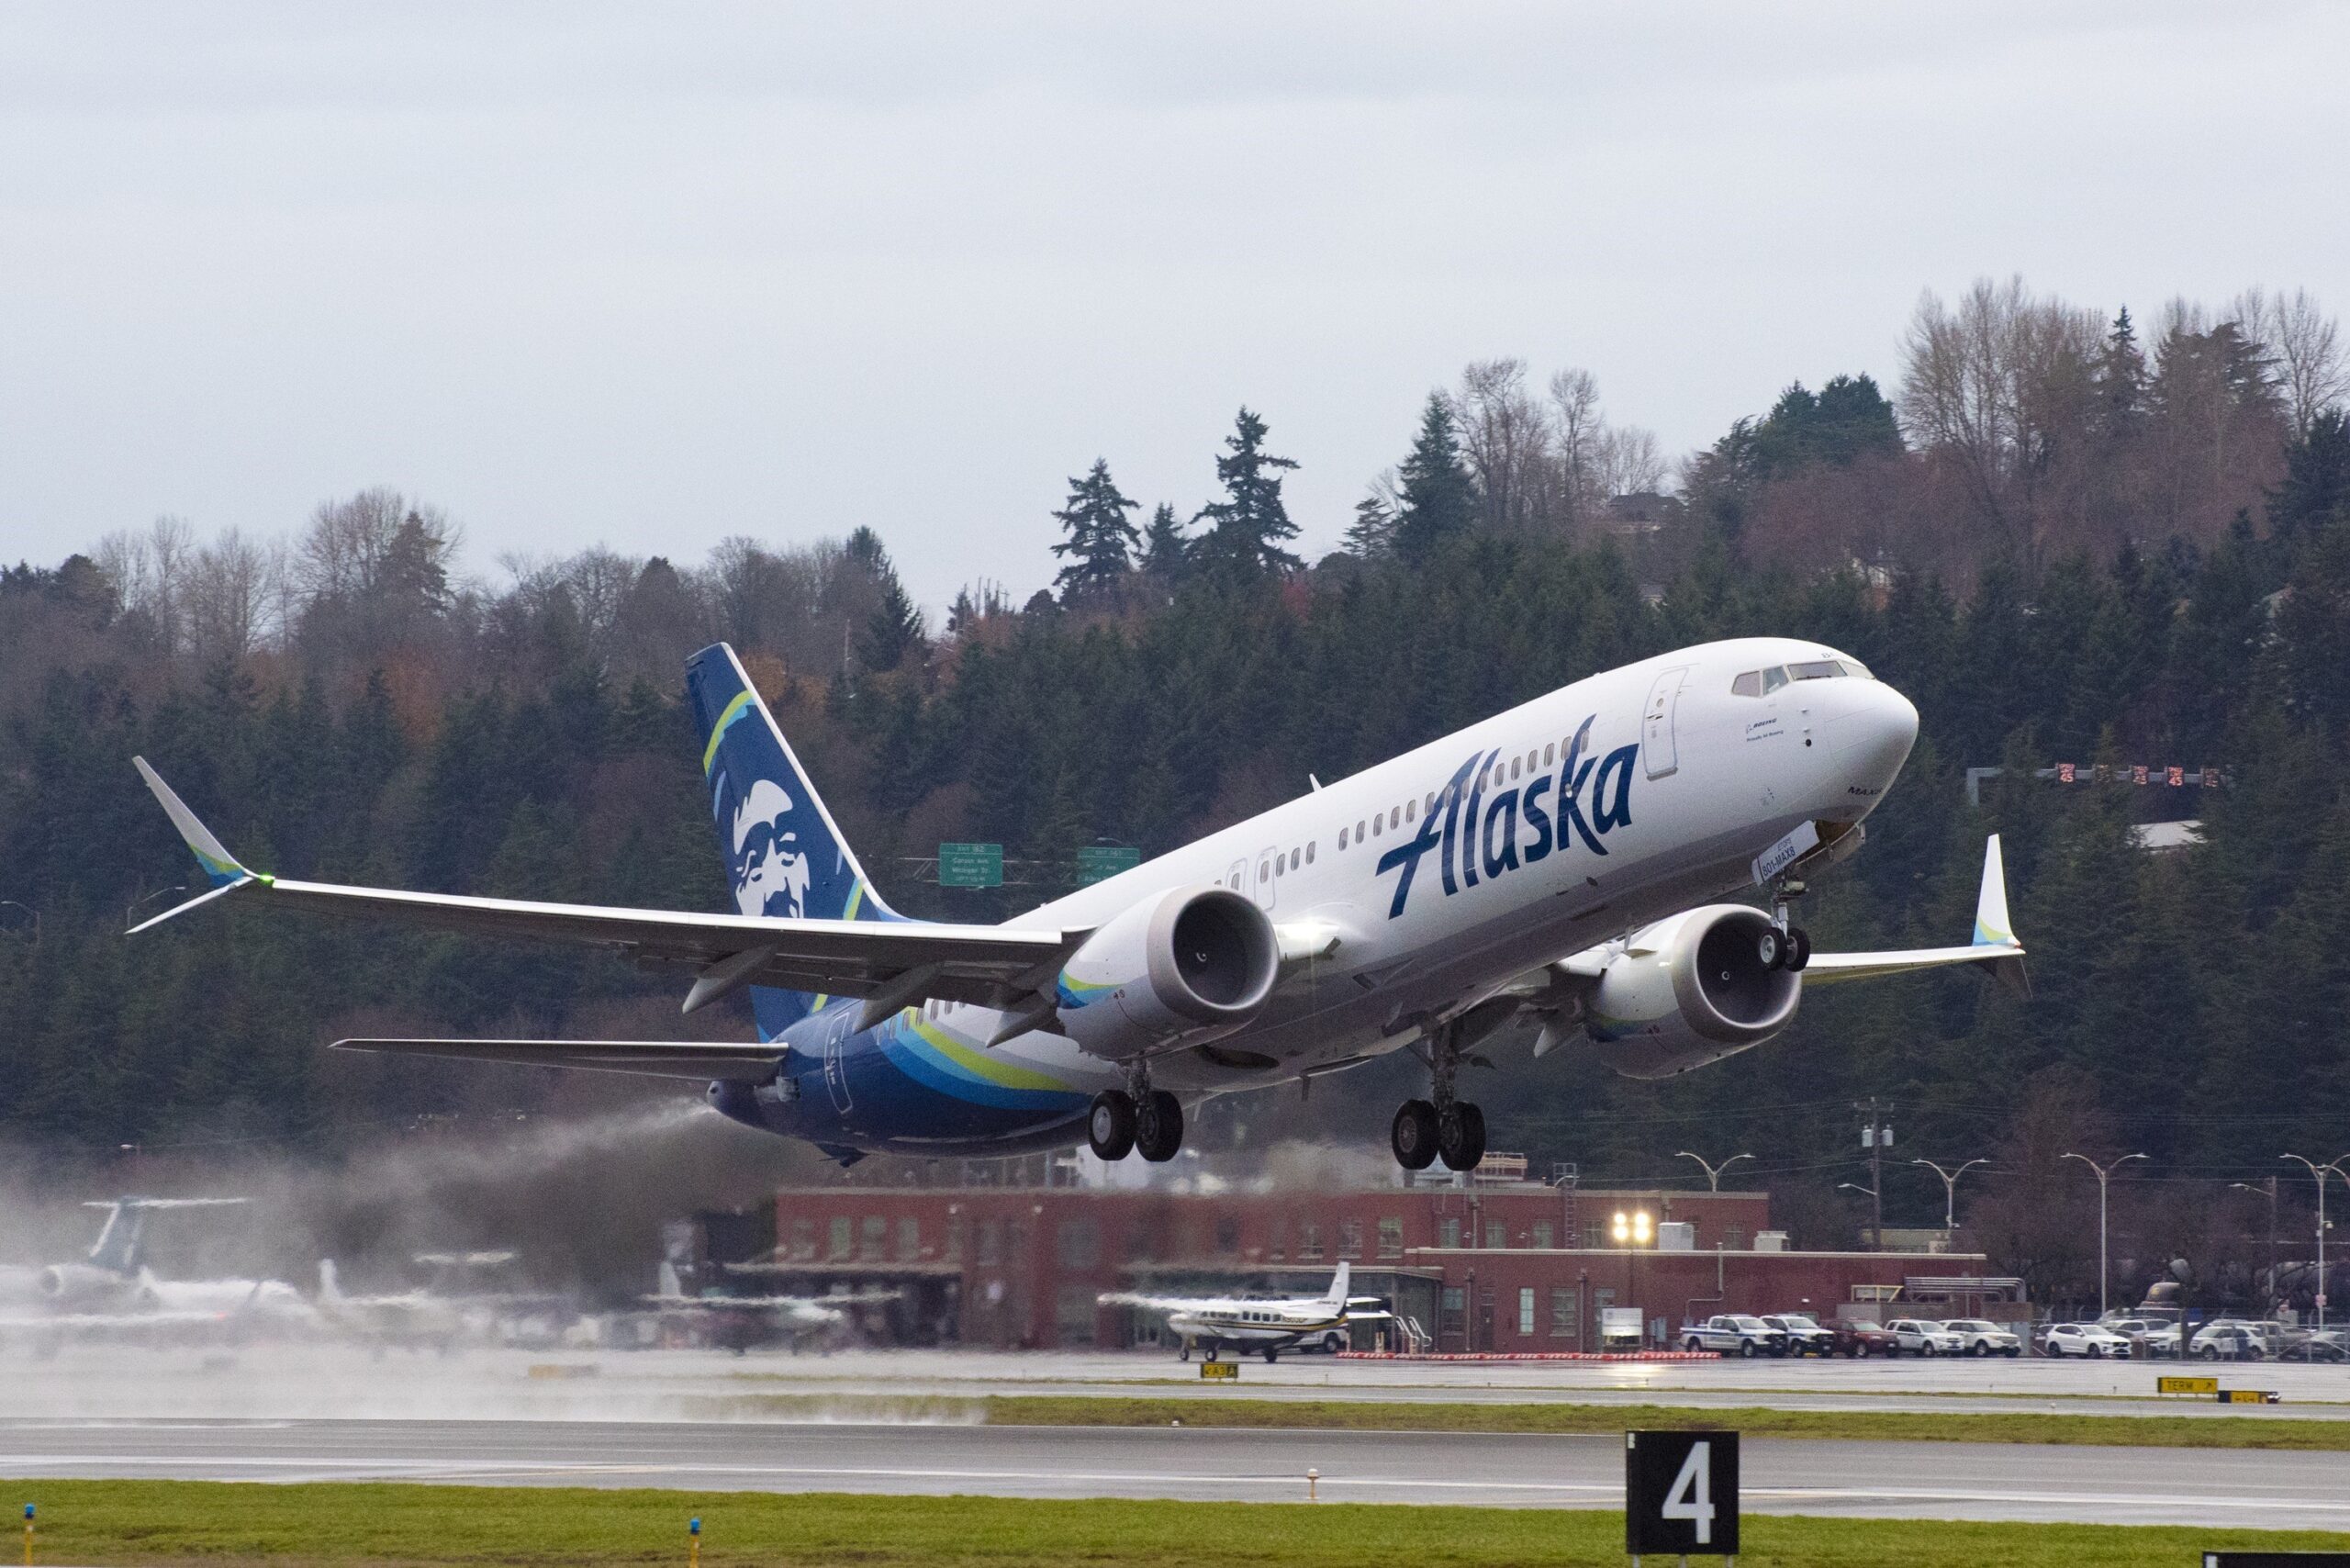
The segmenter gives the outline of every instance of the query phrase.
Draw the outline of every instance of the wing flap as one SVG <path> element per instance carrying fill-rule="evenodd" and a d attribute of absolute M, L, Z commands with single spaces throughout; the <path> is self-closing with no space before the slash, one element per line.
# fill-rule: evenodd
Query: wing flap
<path fill-rule="evenodd" d="M 333 1042 L 333 1049 L 624 1073 L 708 1081 L 713 1080 L 759 1083 L 774 1078 L 786 1047 L 773 1043 L 679 1042 L 495 1039 L 352 1038 Z"/>

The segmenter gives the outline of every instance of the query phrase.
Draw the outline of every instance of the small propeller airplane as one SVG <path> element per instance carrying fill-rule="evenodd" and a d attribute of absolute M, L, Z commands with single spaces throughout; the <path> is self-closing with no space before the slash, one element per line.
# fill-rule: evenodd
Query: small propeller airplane
<path fill-rule="evenodd" d="M 1160 1314 L 1181 1342 L 1181 1360 L 1189 1361 L 1195 1348 L 1203 1350 L 1208 1361 L 1217 1360 L 1221 1349 L 1259 1352 L 1268 1363 L 1277 1361 L 1281 1350 L 1305 1345 L 1335 1353 L 1348 1347 L 1352 1325 L 1391 1319 L 1392 1314 L 1382 1297 L 1350 1297 L 1350 1264 L 1341 1260 L 1328 1289 L 1318 1297 L 1265 1299 L 1231 1296 L 1180 1296 L 1119 1292 L 1098 1296 L 1100 1305 L 1132 1306 Z"/>

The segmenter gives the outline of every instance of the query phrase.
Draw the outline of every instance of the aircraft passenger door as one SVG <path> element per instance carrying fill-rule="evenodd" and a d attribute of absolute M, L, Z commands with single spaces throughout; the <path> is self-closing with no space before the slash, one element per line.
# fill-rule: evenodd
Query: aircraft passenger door
<path fill-rule="evenodd" d="M 1688 666 L 1682 666 L 1663 672 L 1654 682 L 1645 706 L 1642 725 L 1642 748 L 1648 778 L 1655 779 L 1669 776 L 1678 770 L 1674 722 L 1678 698 Z"/>
<path fill-rule="evenodd" d="M 855 1014 L 845 1010 L 832 1025 L 824 1046 L 824 1073 L 827 1089 L 836 1111 L 845 1116 L 853 1109 L 853 1103 L 847 1080 L 844 1055 L 848 1041 L 854 1032 Z"/>
<path fill-rule="evenodd" d="M 1225 884 L 1232 891 L 1240 892 L 1247 890 L 1248 867 L 1248 862 L 1244 859 L 1233 863 L 1225 876 Z"/>
<path fill-rule="evenodd" d="M 1254 873 L 1253 897 L 1259 907 L 1270 913 L 1275 905 L 1279 877 L 1275 869 L 1276 851 L 1268 847 L 1258 855 Z"/>

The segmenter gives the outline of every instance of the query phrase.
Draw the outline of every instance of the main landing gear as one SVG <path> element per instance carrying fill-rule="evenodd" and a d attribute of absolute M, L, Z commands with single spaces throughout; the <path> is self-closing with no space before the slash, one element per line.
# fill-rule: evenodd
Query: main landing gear
<path fill-rule="evenodd" d="M 1185 1131 L 1181 1104 L 1171 1092 L 1151 1089 L 1146 1066 L 1139 1065 L 1129 1073 L 1129 1089 L 1106 1091 L 1097 1095 L 1091 1105 L 1088 1125 L 1089 1142 L 1094 1155 L 1110 1163 L 1125 1159 L 1129 1152 L 1139 1151 L 1147 1161 L 1164 1162 L 1172 1159 L 1181 1148 Z"/>
<path fill-rule="evenodd" d="M 1454 1082 L 1460 1058 L 1459 1025 L 1449 1022 L 1430 1036 L 1431 1098 L 1406 1101 L 1396 1113 L 1391 1126 L 1391 1147 L 1398 1164 L 1409 1170 L 1423 1170 L 1440 1158 L 1449 1170 L 1472 1170 L 1481 1162 L 1486 1145 L 1485 1121 L 1480 1106 L 1457 1099 Z"/>
<path fill-rule="evenodd" d="M 1808 932 L 1792 924 L 1793 903 L 1807 890 L 1801 880 L 1785 880 L 1774 889 L 1774 924 L 1757 938 L 1757 955 L 1764 969 L 1800 972 L 1807 968 L 1813 951 Z"/>

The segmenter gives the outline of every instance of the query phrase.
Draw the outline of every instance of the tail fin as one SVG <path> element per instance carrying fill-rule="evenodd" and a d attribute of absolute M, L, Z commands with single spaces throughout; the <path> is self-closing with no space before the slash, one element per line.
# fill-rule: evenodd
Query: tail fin
<path fill-rule="evenodd" d="M 1332 1282 L 1323 1300 L 1323 1305 L 1341 1312 L 1348 1303 L 1350 1282 L 1350 1264 L 1343 1260 L 1338 1264 Z"/>
<path fill-rule="evenodd" d="M 134 1199 L 125 1198 L 96 1205 L 107 1209 L 107 1216 L 86 1259 L 91 1265 L 129 1277 L 140 1271 L 146 1205 Z"/>
<path fill-rule="evenodd" d="M 899 920 L 874 889 L 730 646 L 719 643 L 688 658 L 688 688 L 703 745 L 702 761 L 715 828 L 739 913 L 781 918 Z M 820 1005 L 822 998 L 755 985 L 750 991 L 762 1037 L 771 1038 Z"/>

